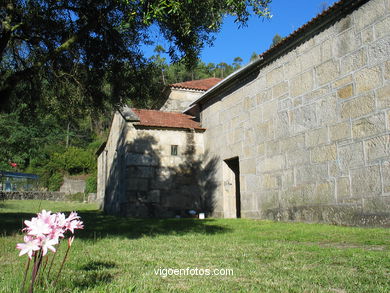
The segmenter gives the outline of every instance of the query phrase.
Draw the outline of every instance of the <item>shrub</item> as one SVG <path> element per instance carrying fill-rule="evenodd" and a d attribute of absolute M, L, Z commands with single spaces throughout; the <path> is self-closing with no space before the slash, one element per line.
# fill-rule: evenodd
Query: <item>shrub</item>
<path fill-rule="evenodd" d="M 51 191 L 58 191 L 63 183 L 63 174 L 58 172 L 53 174 L 52 174 L 48 180 L 48 189 Z"/>
<path fill-rule="evenodd" d="M 90 193 L 96 193 L 97 191 L 97 174 L 95 171 L 92 175 L 87 178 L 86 183 L 86 187 L 85 191 L 87 194 Z"/>

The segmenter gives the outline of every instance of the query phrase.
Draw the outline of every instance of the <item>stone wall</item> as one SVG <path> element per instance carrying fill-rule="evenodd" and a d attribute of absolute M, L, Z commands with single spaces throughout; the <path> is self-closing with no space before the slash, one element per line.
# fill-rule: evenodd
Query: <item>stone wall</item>
<path fill-rule="evenodd" d="M 79 179 L 69 178 L 65 176 L 64 179 L 64 181 L 61 187 L 60 188 L 60 192 L 67 194 L 84 193 L 86 185 L 86 184 L 85 180 L 81 179 Z"/>
<path fill-rule="evenodd" d="M 33 200 L 31 199 L 40 200 L 45 200 L 62 201 L 66 200 L 65 194 L 61 192 L 57 192 L 37 191 L 14 191 L 10 192 L 0 191 L 0 199 L 3 200 Z"/>
<path fill-rule="evenodd" d="M 181 112 L 187 109 L 189 105 L 200 97 L 200 96 L 205 92 L 200 90 L 180 89 L 176 88 L 171 88 L 169 94 L 167 101 L 163 105 L 160 110 L 164 111 L 177 112 Z"/>
<path fill-rule="evenodd" d="M 204 152 L 203 131 L 199 132 L 193 130 L 150 128 L 135 126 L 131 123 L 127 123 L 116 114 L 106 146 L 98 158 L 98 185 L 97 198 L 104 198 L 103 209 L 109 213 L 135 217 L 173 217 L 177 215 L 185 216 L 185 210 L 209 211 L 210 204 L 209 197 L 213 192 L 215 185 L 213 185 L 213 168 L 212 161 L 205 160 Z M 177 155 L 171 155 L 171 145 L 177 146 Z"/>
<path fill-rule="evenodd" d="M 372 0 L 339 21 L 265 67 L 229 92 L 215 97 L 204 105 L 201 115 L 202 126 L 206 128 L 205 136 L 206 150 L 220 158 L 220 162 L 217 177 L 220 184 L 216 192 L 217 204 L 214 215 L 223 216 L 229 213 L 223 199 L 224 191 L 223 160 L 238 156 L 240 165 L 241 213 L 242 217 L 265 218 L 282 220 L 321 221 L 341 224 L 374 225 L 390 225 L 390 24 L 390 0 Z"/>

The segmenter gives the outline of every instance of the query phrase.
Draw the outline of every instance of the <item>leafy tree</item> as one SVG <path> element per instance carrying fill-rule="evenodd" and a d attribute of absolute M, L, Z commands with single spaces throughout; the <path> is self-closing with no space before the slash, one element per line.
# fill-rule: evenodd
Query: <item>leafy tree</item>
<path fill-rule="evenodd" d="M 273 47 L 283 40 L 283 37 L 278 34 L 279 33 L 276 33 L 272 40 L 272 43 L 270 47 L 271 48 Z"/>
<path fill-rule="evenodd" d="M 233 61 L 233 65 L 235 70 L 239 69 L 241 67 L 243 60 L 241 57 L 235 57 Z"/>
<path fill-rule="evenodd" d="M 225 14 L 234 15 L 239 25 L 245 25 L 252 9 L 258 16 L 269 17 L 268 5 L 271 0 L 210 0 L 201 2 L 190 0 L 159 0 L 155 1 L 145 0 L 43 0 L 35 1 L 13 0 L 4 0 L 5 4 L 0 7 L 1 32 L 0 39 L 0 95 L 3 99 L 1 109 L 11 109 L 20 103 L 28 104 L 32 112 L 36 104 L 43 100 L 49 105 L 55 100 L 70 107 L 100 108 L 107 101 L 112 104 L 124 103 L 130 98 L 136 101 L 141 98 L 150 98 L 156 95 L 155 88 L 149 86 L 156 69 L 143 55 L 140 49 L 144 43 L 154 43 L 148 31 L 152 25 L 159 28 L 161 34 L 170 44 L 166 51 L 174 61 L 184 57 L 185 64 L 194 64 L 201 48 L 213 41 L 213 34 L 219 30 Z"/>
<path fill-rule="evenodd" d="M 250 62 L 253 62 L 259 58 L 258 54 L 255 52 L 253 52 L 250 58 Z"/>

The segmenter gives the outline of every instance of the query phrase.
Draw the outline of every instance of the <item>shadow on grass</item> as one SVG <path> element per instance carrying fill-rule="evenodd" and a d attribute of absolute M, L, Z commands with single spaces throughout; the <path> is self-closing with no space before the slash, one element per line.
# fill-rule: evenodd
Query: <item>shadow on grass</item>
<path fill-rule="evenodd" d="M 145 236 L 154 237 L 160 235 L 183 235 L 188 233 L 207 234 L 227 233 L 231 230 L 225 227 L 213 224 L 215 220 L 211 219 L 200 220 L 198 219 L 139 219 L 118 217 L 105 214 L 99 211 L 85 211 L 79 213 L 86 229 L 77 231 L 77 237 L 84 239 L 92 239 L 96 240 L 107 237 L 114 236 L 118 236 L 133 239 L 139 238 Z M 0 232 L 2 236 L 12 235 L 21 232 L 24 226 L 24 220 L 30 219 L 37 214 L 23 213 L 0 213 Z"/>

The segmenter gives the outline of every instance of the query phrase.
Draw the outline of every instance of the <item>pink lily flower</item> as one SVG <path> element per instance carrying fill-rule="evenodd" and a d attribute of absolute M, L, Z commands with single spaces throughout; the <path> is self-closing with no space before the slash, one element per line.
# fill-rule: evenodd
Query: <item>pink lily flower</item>
<path fill-rule="evenodd" d="M 40 219 L 39 219 L 35 217 L 30 220 L 32 221 L 25 220 L 24 222 L 27 227 L 28 235 L 38 236 L 42 236 L 46 234 L 49 234 L 51 230 L 48 224 L 47 224 Z"/>
<path fill-rule="evenodd" d="M 28 236 L 24 236 L 24 239 L 25 243 L 18 243 L 16 247 L 17 249 L 21 249 L 20 250 L 19 256 L 23 255 L 27 253 L 28 256 L 31 260 L 32 258 L 33 252 L 36 251 L 40 250 L 39 241 L 38 239 L 33 239 L 32 237 Z"/>
<path fill-rule="evenodd" d="M 53 245 L 59 244 L 58 243 L 58 239 L 51 239 L 47 237 L 41 239 L 41 243 L 40 243 L 42 250 L 42 256 L 46 255 L 49 248 L 52 252 L 56 252 L 56 250 Z"/>
<path fill-rule="evenodd" d="M 83 223 L 82 221 L 74 220 L 69 222 L 68 223 L 66 227 L 69 231 L 71 231 L 72 235 L 74 233 L 74 229 L 83 229 Z"/>
<path fill-rule="evenodd" d="M 38 219 L 42 220 L 45 223 L 49 225 L 53 225 L 55 220 L 55 215 L 51 214 L 51 211 L 42 210 L 42 212 L 40 213 L 38 213 Z"/>

